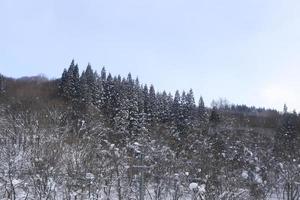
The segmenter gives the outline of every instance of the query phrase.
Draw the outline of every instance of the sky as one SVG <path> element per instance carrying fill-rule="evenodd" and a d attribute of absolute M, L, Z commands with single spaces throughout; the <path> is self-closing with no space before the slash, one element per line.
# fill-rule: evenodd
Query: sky
<path fill-rule="evenodd" d="M 120 74 L 126 76 L 129 71 L 134 76 L 138 76 L 141 83 L 154 85 L 156 90 L 172 92 L 193 89 L 197 100 L 202 95 L 208 107 L 213 99 L 225 98 L 231 103 L 270 108 L 282 110 L 285 102 L 291 111 L 295 109 L 300 112 L 300 0 L 150 0 L 7 0 L 0 0 L 0 73 L 12 77 L 18 77 L 43 74 L 50 78 L 60 77 L 63 69 L 68 67 L 73 58 L 83 71 L 89 61 L 94 69 L 100 71 L 103 66 L 114 75 Z"/>

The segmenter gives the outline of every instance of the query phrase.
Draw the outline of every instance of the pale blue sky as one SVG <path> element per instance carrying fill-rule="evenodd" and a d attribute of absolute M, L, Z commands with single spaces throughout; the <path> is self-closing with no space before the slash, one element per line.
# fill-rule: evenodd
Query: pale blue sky
<path fill-rule="evenodd" d="M 100 70 L 103 65 L 114 74 L 126 75 L 128 71 L 139 77 L 142 83 L 153 83 L 158 90 L 174 91 L 175 89 L 184 90 L 193 89 L 197 98 L 202 95 L 209 106 L 211 100 L 221 97 L 226 97 L 230 102 L 281 109 L 286 102 L 290 109 L 300 109 L 300 0 L 135 0 L 17 0 L 0 0 L 0 73 L 8 76 L 17 77 L 42 73 L 50 77 L 59 77 L 64 67 L 68 67 L 73 57 L 83 70 L 90 61 L 94 69 Z"/>

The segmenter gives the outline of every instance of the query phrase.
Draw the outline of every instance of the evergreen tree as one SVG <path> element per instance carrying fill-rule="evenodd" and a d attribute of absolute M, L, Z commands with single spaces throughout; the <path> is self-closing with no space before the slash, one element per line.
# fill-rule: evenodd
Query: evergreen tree
<path fill-rule="evenodd" d="M 286 104 L 284 104 L 283 112 L 285 115 L 288 111 L 288 108 Z"/>
<path fill-rule="evenodd" d="M 0 94 L 3 94 L 5 91 L 6 83 L 5 85 L 6 80 L 5 82 L 5 78 L 1 73 L 0 75 Z"/>
<path fill-rule="evenodd" d="M 179 121 L 179 118 L 181 114 L 181 106 L 180 101 L 181 103 L 181 99 L 178 89 L 175 94 L 173 102 L 171 112 L 172 110 L 172 119 L 175 123 L 176 125 Z"/>
<path fill-rule="evenodd" d="M 213 108 L 210 115 L 209 120 L 211 123 L 215 125 L 220 122 L 220 117 L 217 111 L 217 109 L 218 108 L 214 107 Z"/>
<path fill-rule="evenodd" d="M 156 95 L 155 90 L 153 85 L 151 85 L 149 91 L 149 95 L 148 102 L 149 108 L 148 108 L 149 113 L 150 121 L 155 122 L 157 117 L 157 108 Z"/>
<path fill-rule="evenodd" d="M 195 104 L 194 95 L 192 89 L 190 89 L 190 90 L 185 97 L 184 115 L 188 122 L 187 121 L 187 125 L 191 125 L 193 123 L 195 115 L 196 108 Z"/>
<path fill-rule="evenodd" d="M 128 122 L 128 126 L 127 128 L 129 135 L 131 138 L 138 135 L 141 126 L 139 118 L 140 117 L 139 113 L 138 104 L 138 94 L 137 89 L 134 84 L 134 82 L 130 73 L 129 72 L 127 79 L 123 81 L 123 83 L 125 87 L 124 89 L 122 105 L 123 109 L 127 110 L 128 118 L 127 117 Z"/>
<path fill-rule="evenodd" d="M 106 81 L 102 82 L 103 84 L 103 90 L 102 101 L 101 106 L 105 116 L 107 116 L 108 121 L 110 121 L 110 125 L 112 123 L 111 119 L 112 120 L 114 116 L 116 107 L 115 108 L 116 102 L 116 94 L 114 82 L 111 74 L 109 73 L 107 77 Z"/>
<path fill-rule="evenodd" d="M 149 95 L 148 86 L 146 85 L 144 85 L 143 90 L 143 94 L 144 104 L 143 109 L 145 114 L 148 115 L 150 113 L 149 108 Z"/>
<path fill-rule="evenodd" d="M 96 70 L 94 73 L 95 80 L 95 84 L 94 93 L 92 94 L 93 100 L 94 105 L 98 107 L 100 105 L 101 101 L 101 94 L 103 90 L 101 80 Z"/>
<path fill-rule="evenodd" d="M 80 79 L 80 102 L 85 105 L 90 103 L 91 101 L 91 95 L 89 90 L 89 86 L 88 86 L 86 73 L 87 72 L 83 71 L 81 76 Z"/>
<path fill-rule="evenodd" d="M 203 125 L 207 123 L 208 119 L 208 115 L 205 107 L 204 101 L 202 97 L 202 95 L 199 100 L 199 102 L 197 110 L 197 116 L 201 125 L 203 124 Z"/>
<path fill-rule="evenodd" d="M 134 89 L 136 92 L 138 96 L 137 99 L 138 97 L 138 109 L 139 113 L 144 113 L 144 107 L 143 109 L 144 104 L 144 100 L 142 87 L 139 82 L 139 80 L 137 77 L 135 80 Z"/>
<path fill-rule="evenodd" d="M 79 76 L 79 69 L 77 63 L 74 67 L 72 74 L 70 78 L 71 83 L 70 81 L 71 98 L 74 103 L 78 102 L 79 96 L 79 90 L 80 86 L 79 81 L 80 81 Z"/>
<path fill-rule="evenodd" d="M 106 70 L 104 66 L 101 71 L 101 76 L 100 77 L 102 81 L 106 81 Z"/>
<path fill-rule="evenodd" d="M 170 121 L 171 109 L 172 101 L 172 97 L 168 96 L 166 92 L 165 91 L 161 94 L 157 94 L 157 104 L 158 116 L 159 122 L 164 123 Z"/>
<path fill-rule="evenodd" d="M 292 158 L 296 158 L 297 157 L 297 153 L 300 146 L 299 143 L 299 129 L 297 126 L 298 121 L 297 120 L 297 114 L 295 113 L 289 113 L 285 112 L 282 117 L 278 131 L 275 138 L 275 152 L 278 158 L 285 160 L 292 160 Z"/>
<path fill-rule="evenodd" d="M 204 101 L 201 95 L 200 97 L 198 107 L 198 113 L 200 117 L 205 111 L 205 106 Z"/>
<path fill-rule="evenodd" d="M 126 84 L 127 84 L 129 88 L 133 88 L 134 86 L 134 81 L 130 72 L 127 77 Z"/>
<path fill-rule="evenodd" d="M 176 91 L 174 99 L 172 104 L 171 113 L 173 125 L 176 126 L 172 128 L 174 129 L 173 131 L 178 138 L 182 133 L 183 131 L 183 124 L 182 120 L 183 118 L 182 111 L 182 107 L 181 103 L 184 102 L 181 100 L 182 98 L 179 93 L 179 91 Z"/>
<path fill-rule="evenodd" d="M 77 63 L 76 66 L 74 60 L 72 60 L 72 61 L 69 68 L 67 72 L 65 71 L 63 72 L 61 82 L 61 87 L 63 94 L 67 99 L 72 101 L 74 103 L 78 102 L 79 98 L 79 71 Z"/>
<path fill-rule="evenodd" d="M 86 80 L 88 88 L 88 93 L 87 95 L 90 101 L 88 102 L 93 102 L 91 103 L 95 104 L 97 100 L 99 95 L 98 94 L 97 88 L 96 85 L 96 76 L 92 69 L 91 65 L 89 63 L 88 65 L 85 72 L 86 76 Z"/>
<path fill-rule="evenodd" d="M 59 86 L 60 94 L 61 95 L 65 97 L 67 97 L 67 87 L 68 73 L 66 69 L 63 70 L 65 71 L 63 71 Z"/>

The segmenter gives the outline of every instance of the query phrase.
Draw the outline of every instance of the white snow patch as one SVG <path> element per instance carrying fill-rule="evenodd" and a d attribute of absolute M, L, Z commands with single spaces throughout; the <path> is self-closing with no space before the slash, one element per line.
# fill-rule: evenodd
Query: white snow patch
<path fill-rule="evenodd" d="M 16 185 L 22 182 L 22 181 L 18 179 L 14 179 L 13 181 L 12 179 L 12 184 L 15 185 Z"/>
<path fill-rule="evenodd" d="M 86 173 L 86 178 L 89 179 L 94 179 L 96 177 L 91 173 Z"/>
<path fill-rule="evenodd" d="M 197 188 L 199 188 L 199 192 L 202 193 L 203 193 L 207 190 L 205 190 L 206 185 L 204 184 L 201 185 Z"/>
<path fill-rule="evenodd" d="M 194 190 L 198 188 L 198 184 L 193 182 L 191 184 L 190 182 L 189 188 L 190 190 Z"/>
<path fill-rule="evenodd" d="M 243 178 L 246 179 L 248 178 L 248 172 L 245 170 L 243 170 L 242 175 Z"/>
<path fill-rule="evenodd" d="M 262 178 L 257 174 L 255 174 L 255 180 L 256 182 L 261 184 L 262 182 Z"/>

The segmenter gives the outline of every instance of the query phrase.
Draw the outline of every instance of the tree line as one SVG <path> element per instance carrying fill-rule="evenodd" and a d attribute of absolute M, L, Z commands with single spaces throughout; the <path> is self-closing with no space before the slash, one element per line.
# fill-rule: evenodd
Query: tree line
<path fill-rule="evenodd" d="M 0 76 L 0 148 L 0 197 L 13 199 L 139 199 L 141 169 L 144 173 L 145 198 L 158 200 L 163 199 L 266 199 L 276 196 L 280 199 L 299 200 L 300 162 L 300 116 L 295 112 L 288 112 L 286 105 L 283 112 L 268 109 L 249 107 L 242 105 L 230 105 L 224 100 L 214 101 L 211 108 L 205 105 L 202 96 L 196 105 L 193 91 L 172 94 L 165 92 L 157 92 L 153 85 L 143 85 L 129 74 L 126 78 L 119 76 L 113 76 L 103 67 L 99 75 L 89 64 L 81 74 L 78 66 L 74 61 L 63 71 L 61 79 L 48 80 L 44 77 L 28 77 L 17 79 Z M 141 167 L 140 155 L 145 156 Z"/>

